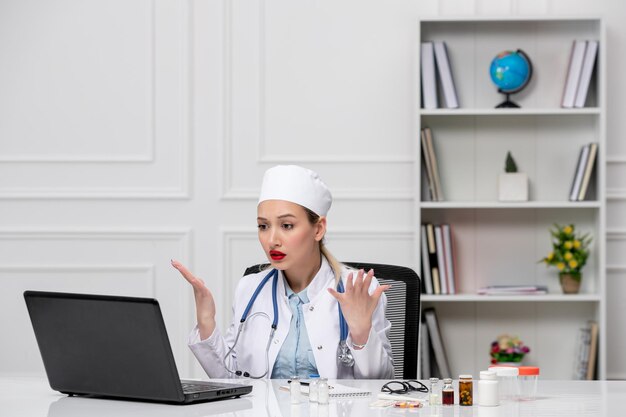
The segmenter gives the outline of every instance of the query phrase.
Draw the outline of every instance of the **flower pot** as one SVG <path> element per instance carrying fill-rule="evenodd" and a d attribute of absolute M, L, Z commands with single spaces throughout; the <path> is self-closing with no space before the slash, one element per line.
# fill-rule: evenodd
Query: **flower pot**
<path fill-rule="evenodd" d="M 499 175 L 498 192 L 499 201 L 528 201 L 528 178 L 526 173 L 505 173 Z"/>
<path fill-rule="evenodd" d="M 564 294 L 578 294 L 579 292 L 582 276 L 582 274 L 561 273 L 559 276 L 560 278 L 560 283 Z"/>
<path fill-rule="evenodd" d="M 499 366 L 514 367 L 518 367 L 522 365 L 522 362 L 521 361 L 517 362 L 497 362 L 491 366 Z"/>

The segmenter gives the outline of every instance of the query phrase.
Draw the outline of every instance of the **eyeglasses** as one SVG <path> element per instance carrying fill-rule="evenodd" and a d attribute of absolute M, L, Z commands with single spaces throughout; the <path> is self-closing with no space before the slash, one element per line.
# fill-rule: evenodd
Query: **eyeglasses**
<path fill-rule="evenodd" d="M 401 381 L 394 380 L 386 383 L 382 386 L 381 391 L 382 392 L 393 394 L 404 394 L 409 392 L 414 391 L 425 393 L 429 392 L 428 388 L 424 384 L 419 381 L 415 380 Z"/>

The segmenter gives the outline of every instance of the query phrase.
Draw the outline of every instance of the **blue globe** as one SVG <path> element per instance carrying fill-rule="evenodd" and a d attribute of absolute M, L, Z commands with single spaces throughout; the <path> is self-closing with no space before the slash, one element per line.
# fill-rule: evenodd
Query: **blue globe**
<path fill-rule="evenodd" d="M 509 94 L 517 92 L 524 88 L 530 80 L 532 73 L 532 67 L 528 58 L 521 50 L 516 51 L 504 51 L 500 53 L 492 60 L 489 71 L 492 82 L 497 86 L 500 92 Z"/>

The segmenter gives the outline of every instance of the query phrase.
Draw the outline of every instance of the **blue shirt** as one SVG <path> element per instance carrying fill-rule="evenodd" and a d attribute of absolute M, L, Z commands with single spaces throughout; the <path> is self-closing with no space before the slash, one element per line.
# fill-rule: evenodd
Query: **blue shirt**
<path fill-rule="evenodd" d="M 278 354 L 272 371 L 271 378 L 286 379 L 296 376 L 303 378 L 309 378 L 310 375 L 318 373 L 315 360 L 308 335 L 301 306 L 309 302 L 306 289 L 296 294 L 289 286 L 286 280 L 284 280 L 286 293 L 292 314 L 289 332 Z"/>

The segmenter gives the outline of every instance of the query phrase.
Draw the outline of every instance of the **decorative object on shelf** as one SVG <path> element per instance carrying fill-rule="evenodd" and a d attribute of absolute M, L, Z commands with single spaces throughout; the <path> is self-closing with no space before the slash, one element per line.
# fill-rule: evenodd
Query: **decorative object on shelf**
<path fill-rule="evenodd" d="M 505 163 L 505 173 L 499 175 L 498 193 L 500 201 L 528 201 L 528 178 L 526 173 L 519 172 L 516 164 L 510 152 L 508 152 Z"/>
<path fill-rule="evenodd" d="M 524 344 L 517 336 L 512 336 L 508 334 L 502 334 L 497 337 L 497 340 L 492 342 L 490 351 L 491 361 L 492 364 L 507 365 L 520 366 L 525 355 L 530 352 L 530 348 Z"/>
<path fill-rule="evenodd" d="M 496 106 L 496 108 L 520 108 L 520 106 L 510 100 L 510 95 L 519 92 L 525 88 L 531 80 L 533 69 L 530 59 L 520 48 L 515 51 L 502 51 L 492 60 L 489 71 L 492 82 L 498 87 L 498 92 L 506 95 L 505 101 Z"/>
<path fill-rule="evenodd" d="M 592 239 L 588 233 L 582 235 L 577 233 L 573 224 L 563 226 L 555 224 L 553 229 L 549 230 L 552 236 L 552 250 L 547 256 L 540 260 L 548 266 L 556 266 L 559 271 L 560 283 L 565 294 L 575 294 L 579 292 L 580 284 L 582 277 L 581 271 L 585 264 L 589 254 L 588 247 Z"/>

